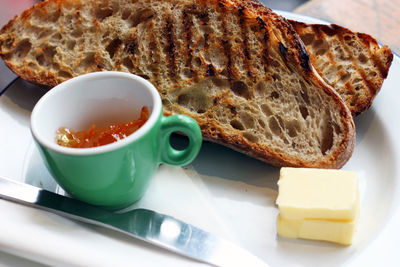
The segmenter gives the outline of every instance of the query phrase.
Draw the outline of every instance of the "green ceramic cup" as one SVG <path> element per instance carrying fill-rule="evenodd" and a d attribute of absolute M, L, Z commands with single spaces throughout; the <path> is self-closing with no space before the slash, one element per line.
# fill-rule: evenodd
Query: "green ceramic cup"
<path fill-rule="evenodd" d="M 151 83 L 141 77 L 131 74 L 111 71 L 86 74 L 69 80 L 53 88 L 38 101 L 31 115 L 31 132 L 48 169 L 58 183 L 69 195 L 91 204 L 105 207 L 109 209 L 122 209 L 132 204 L 143 196 L 149 184 L 151 178 L 161 163 L 179 166 L 188 164 L 197 156 L 202 143 L 201 130 L 192 118 L 182 115 L 163 117 L 161 100 L 158 92 Z M 130 121 L 139 117 L 140 111 L 143 106 L 148 107 L 150 114 L 148 121 L 133 134 L 117 142 L 93 148 L 71 148 L 59 146 L 56 142 L 56 131 L 61 127 L 67 127 L 75 131 L 89 128 L 93 122 L 99 127 L 104 127 L 112 123 L 118 123 Z M 174 132 L 183 132 L 189 138 L 189 145 L 184 150 L 175 150 L 170 143 L 170 135 Z"/>

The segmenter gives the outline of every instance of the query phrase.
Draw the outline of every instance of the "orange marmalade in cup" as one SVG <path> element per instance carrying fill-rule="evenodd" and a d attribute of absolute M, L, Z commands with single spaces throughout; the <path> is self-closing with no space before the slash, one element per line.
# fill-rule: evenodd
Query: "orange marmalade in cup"
<path fill-rule="evenodd" d="M 67 147 L 76 148 L 87 148 L 100 146 L 112 143 L 122 139 L 130 135 L 140 128 L 147 120 L 149 116 L 149 112 L 147 107 L 143 107 L 139 118 L 126 123 L 116 124 L 112 124 L 105 128 L 97 128 L 93 123 L 88 130 L 77 131 L 75 132 L 70 129 L 65 127 L 60 127 L 57 132 L 56 138 L 57 144 Z"/>

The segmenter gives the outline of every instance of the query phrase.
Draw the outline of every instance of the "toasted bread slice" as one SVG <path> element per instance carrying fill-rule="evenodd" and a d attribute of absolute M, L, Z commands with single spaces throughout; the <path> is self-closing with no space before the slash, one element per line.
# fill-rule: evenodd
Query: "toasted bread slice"
<path fill-rule="evenodd" d="M 385 78 L 387 77 L 390 66 L 393 59 L 393 55 L 389 47 L 385 46 L 380 47 L 375 39 L 369 35 L 362 33 L 355 33 L 343 27 L 333 24 L 329 25 L 315 24 L 308 24 L 291 20 L 293 26 L 305 45 L 307 50 L 310 54 L 311 63 L 323 79 L 335 89 L 343 99 L 354 117 L 369 109 L 375 97 L 379 91 Z"/>
<path fill-rule="evenodd" d="M 5 62 L 16 74 L 29 81 L 52 86 L 83 73 L 106 70 L 116 70 L 133 73 L 149 79 L 156 87 L 161 95 L 165 114 L 185 114 L 194 118 L 201 127 L 204 138 L 224 145 L 274 165 L 329 168 L 339 168 L 344 165 L 353 152 L 355 137 L 354 124 L 350 113 L 338 94 L 320 78 L 309 62 L 309 56 L 290 23 L 256 1 L 224 0 L 106 0 L 102 1 L 50 0 L 38 4 L 12 20 L 0 31 L 0 53 Z"/>

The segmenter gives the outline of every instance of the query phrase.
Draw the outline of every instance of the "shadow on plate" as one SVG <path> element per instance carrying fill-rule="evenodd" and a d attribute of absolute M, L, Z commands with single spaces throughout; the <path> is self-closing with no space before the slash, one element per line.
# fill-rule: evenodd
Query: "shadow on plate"
<path fill-rule="evenodd" d="M 223 178 L 233 181 L 239 181 L 250 185 L 264 187 L 268 187 L 277 191 L 277 187 L 276 183 L 279 176 L 279 168 L 272 166 L 261 161 L 250 157 L 226 147 L 211 142 L 205 141 L 199 154 L 195 160 L 189 165 L 187 167 L 194 170 L 201 175 Z M 185 147 L 184 144 L 187 143 L 186 137 L 178 135 L 171 135 L 171 142 L 178 147 Z"/>

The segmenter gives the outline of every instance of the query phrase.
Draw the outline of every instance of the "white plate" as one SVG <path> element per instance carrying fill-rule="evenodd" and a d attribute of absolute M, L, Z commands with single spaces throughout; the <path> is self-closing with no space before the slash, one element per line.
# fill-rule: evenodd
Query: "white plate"
<path fill-rule="evenodd" d="M 400 58 L 395 56 L 388 78 L 370 110 L 356 119 L 357 141 L 355 153 L 344 169 L 357 171 L 360 179 L 361 201 L 361 217 L 354 244 L 348 248 L 327 243 L 277 238 L 275 224 L 278 211 L 274 204 L 277 194 L 278 169 L 218 145 L 205 143 L 197 160 L 186 168 L 161 167 L 144 199 L 136 205 L 149 208 L 175 216 L 232 240 L 266 261 L 272 266 L 336 266 L 340 265 L 385 266 L 396 266 L 399 262 L 397 252 L 400 241 L 400 215 L 399 211 L 400 197 L 399 151 L 400 147 L 400 130 L 398 116 L 400 112 L 398 101 L 400 94 L 397 89 L 400 82 Z M 27 208 L 0 200 L 0 250 L 44 263 L 72 265 L 106 265 L 173 266 L 198 266 L 199 264 L 112 232 L 78 223 L 48 213 Z M 19 79 L 0 99 L 0 175 L 23 181 L 55 191 L 56 185 L 44 167 L 30 136 L 29 127 L 30 110 L 45 91 Z M 289 13 L 281 12 L 287 17 L 311 23 L 320 22 L 314 19 Z"/>

